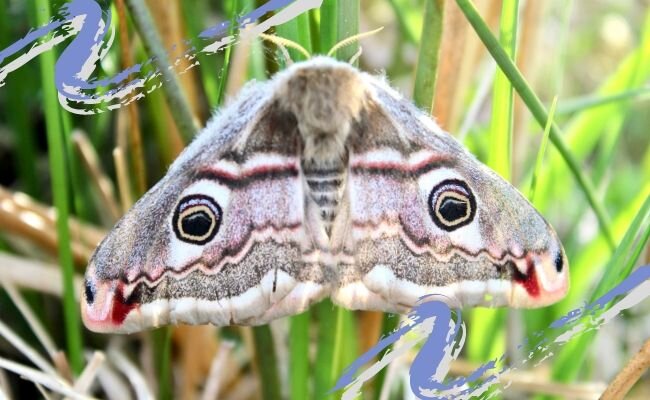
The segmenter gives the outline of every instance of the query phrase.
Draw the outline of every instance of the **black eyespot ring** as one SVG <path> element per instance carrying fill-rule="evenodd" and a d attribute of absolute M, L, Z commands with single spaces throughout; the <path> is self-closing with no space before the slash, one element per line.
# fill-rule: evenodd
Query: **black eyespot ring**
<path fill-rule="evenodd" d="M 456 179 L 449 179 L 443 181 L 437 185 L 431 190 L 428 201 L 429 211 L 431 218 L 438 227 L 446 231 L 453 231 L 472 222 L 476 213 L 476 200 L 469 186 L 463 181 Z"/>
<path fill-rule="evenodd" d="M 176 208 L 172 220 L 172 228 L 177 238 L 182 241 L 193 244 L 202 245 L 207 243 L 212 240 L 218 231 L 222 220 L 222 211 L 219 205 L 210 197 L 204 195 L 196 194 L 187 196 L 181 199 Z"/>

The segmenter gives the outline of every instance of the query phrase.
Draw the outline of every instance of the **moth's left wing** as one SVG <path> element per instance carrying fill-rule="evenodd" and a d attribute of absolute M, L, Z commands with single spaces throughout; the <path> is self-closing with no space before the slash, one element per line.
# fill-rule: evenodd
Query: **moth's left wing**
<path fill-rule="evenodd" d="M 131 332 L 169 323 L 201 324 L 210 322 L 217 325 L 261 324 L 281 316 L 300 312 L 329 292 L 329 284 L 323 275 L 320 262 L 323 246 L 310 233 L 308 207 L 306 209 L 296 121 L 277 108 L 269 83 L 256 83 L 249 86 L 234 103 L 217 116 L 177 160 L 163 179 L 134 205 L 96 250 L 87 269 L 82 307 L 82 314 L 86 326 L 95 331 Z"/>
<path fill-rule="evenodd" d="M 339 258 L 340 280 L 333 296 L 335 302 L 348 308 L 393 311 L 406 311 L 422 296 L 441 293 L 453 304 L 468 306 L 476 305 L 534 307 L 551 303 L 563 297 L 568 287 L 568 268 L 563 249 L 552 228 L 516 189 L 473 157 L 449 135 L 441 130 L 431 119 L 376 78 L 365 75 L 369 96 L 364 112 L 348 142 L 349 162 L 344 200 L 333 228 L 333 248 Z"/>

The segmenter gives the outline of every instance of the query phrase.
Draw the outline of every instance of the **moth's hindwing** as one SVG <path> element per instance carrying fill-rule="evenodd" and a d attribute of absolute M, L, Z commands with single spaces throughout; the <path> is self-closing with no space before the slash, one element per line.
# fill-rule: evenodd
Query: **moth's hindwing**
<path fill-rule="evenodd" d="M 87 327 L 97 331 L 131 332 L 169 323 L 258 324 L 303 311 L 312 303 L 330 294 L 339 305 L 352 308 L 405 312 L 423 295 L 442 294 L 453 304 L 533 307 L 548 304 L 562 297 L 568 288 L 568 269 L 563 250 L 553 230 L 517 190 L 473 158 L 461 145 L 380 79 L 361 72 L 351 66 L 322 57 L 296 64 L 265 83 L 250 83 L 233 103 L 217 115 L 171 167 L 167 175 L 134 205 L 97 248 L 87 268 L 81 314 Z"/>

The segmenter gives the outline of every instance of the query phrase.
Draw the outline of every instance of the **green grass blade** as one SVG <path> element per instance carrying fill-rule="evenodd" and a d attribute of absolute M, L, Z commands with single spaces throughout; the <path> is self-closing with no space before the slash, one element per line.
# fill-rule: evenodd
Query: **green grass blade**
<path fill-rule="evenodd" d="M 335 314 L 336 318 L 335 320 L 334 341 L 332 357 L 332 365 L 330 369 L 329 383 L 332 384 L 337 380 L 339 374 L 342 369 L 342 360 L 343 338 L 345 329 L 344 324 L 347 311 L 341 307 L 335 307 Z"/>
<path fill-rule="evenodd" d="M 154 61 L 163 77 L 165 83 L 162 88 L 168 103 L 171 114 L 179 130 L 183 136 L 186 142 L 190 142 L 198 130 L 189 104 L 177 78 L 168 60 L 166 50 L 159 36 L 148 7 L 143 0 L 126 0 L 130 13 L 139 32 L 148 54 L 154 57 Z"/>
<path fill-rule="evenodd" d="M 426 110 L 430 115 L 433 109 L 433 104 L 439 57 L 443 26 L 444 4 L 444 0 L 426 0 L 424 14 L 421 37 L 426 39 L 421 40 L 416 71 L 414 97 L 414 102 L 421 108 Z"/>
<path fill-rule="evenodd" d="M 296 400 L 306 399 L 311 397 L 309 394 L 309 378 L 310 374 L 309 361 L 309 326 L 311 313 L 308 311 L 290 318 L 289 346 L 289 372 L 290 398 Z"/>
<path fill-rule="evenodd" d="M 201 77 L 201 81 L 203 86 L 210 106 L 218 106 L 220 97 L 219 92 L 219 80 L 217 74 L 217 69 L 213 68 L 214 62 L 214 58 L 199 51 L 196 55 L 200 64 L 199 71 Z M 207 14 L 207 2 L 180 1 L 184 21 L 187 28 L 188 36 L 192 38 L 197 38 L 199 34 L 207 25 L 206 19 L 204 18 Z"/>
<path fill-rule="evenodd" d="M 422 30 L 422 20 L 420 16 L 418 8 L 413 6 L 412 2 L 409 0 L 389 0 L 389 2 L 397 18 L 397 19 L 402 37 L 407 41 L 413 44 L 417 44 L 420 40 L 420 34 Z"/>
<path fill-rule="evenodd" d="M 173 381 L 171 373 L 171 353 L 173 328 L 172 326 L 168 326 L 152 331 L 151 336 L 154 347 L 157 350 L 154 355 L 157 367 L 158 385 L 158 398 L 162 400 L 169 400 L 173 398 Z"/>
<path fill-rule="evenodd" d="M 591 296 L 591 302 L 597 299 L 628 276 L 637 262 L 650 236 L 650 197 L 646 193 L 647 197 L 607 266 L 603 275 Z M 575 339 L 562 349 L 553 366 L 553 378 L 565 382 L 574 380 L 580 372 L 584 364 L 584 360 L 589 350 L 589 346 L 595 338 L 596 332 L 590 331 L 582 334 L 579 338 Z"/>
<path fill-rule="evenodd" d="M 337 25 L 337 10 L 338 0 L 324 0 L 320 8 L 320 26 L 319 45 L 321 54 L 325 54 L 338 42 Z"/>
<path fill-rule="evenodd" d="M 325 300 L 315 305 L 315 312 L 318 323 L 317 349 L 314 370 L 314 399 L 323 399 L 327 398 L 326 393 L 334 386 L 331 380 L 333 361 L 333 357 L 335 342 L 335 335 L 332 333 L 336 331 L 335 323 L 337 319 L 334 307 L 330 300 Z"/>
<path fill-rule="evenodd" d="M 577 115 L 569 121 L 562 137 L 576 160 L 589 161 L 593 154 L 603 149 L 603 140 L 614 141 L 605 137 L 609 135 L 618 135 L 623 123 L 622 115 L 626 114 L 630 108 L 631 102 L 622 101 L 603 104 L 596 108 L 587 109 Z M 638 45 L 619 65 L 615 70 L 596 91 L 597 96 L 608 96 L 617 94 L 645 84 L 650 77 L 650 9 L 646 8 L 646 14 Z M 564 160 L 556 154 L 551 153 L 547 165 L 547 172 L 538 184 L 539 192 L 545 195 L 539 198 L 538 206 L 543 210 L 553 203 L 551 199 L 568 196 L 573 188 L 572 182 L 564 177 Z"/>
<path fill-rule="evenodd" d="M 295 400 L 310 398 L 309 389 L 310 364 L 309 355 L 309 326 L 311 314 L 309 310 L 301 314 L 291 317 L 290 321 L 289 336 L 289 358 L 290 362 L 289 369 L 290 398 Z M 310 23 L 310 17 L 308 13 L 304 13 L 283 24 L 277 26 L 276 31 L 277 35 L 295 42 L 305 48 L 308 52 L 312 52 L 312 43 Z M 289 48 L 288 50 L 292 60 L 297 61 L 305 59 L 304 55 L 297 50 Z"/>
<path fill-rule="evenodd" d="M 610 253 L 603 235 L 599 233 L 594 239 L 587 243 L 580 243 L 574 252 L 570 266 L 571 280 L 571 289 L 563 300 L 551 307 L 552 314 L 549 318 L 553 320 L 558 318 L 575 308 L 576 304 L 589 298 L 592 288 L 592 283 L 599 278 L 611 257 Z M 650 180 L 646 180 L 644 185 L 639 191 L 635 198 L 622 204 L 618 212 L 612 220 L 612 232 L 617 243 L 621 241 L 643 203 L 650 192 Z M 573 250 L 568 247 L 568 251 Z"/>
<path fill-rule="evenodd" d="M 310 21 L 309 13 L 303 13 L 298 16 L 283 24 L 276 26 L 276 34 L 281 37 L 291 40 L 297 43 L 307 50 L 310 53 L 312 53 L 312 47 Z M 295 49 L 289 48 L 288 49 L 291 59 L 295 62 L 305 60 L 306 58 L 301 52 Z"/>
<path fill-rule="evenodd" d="M 344 355 L 343 335 L 350 330 L 349 324 L 351 320 L 350 311 L 335 307 L 327 300 L 318 304 L 316 313 L 319 325 L 319 332 L 316 358 L 314 368 L 314 398 L 321 399 L 325 398 L 330 399 L 336 398 L 334 393 L 327 394 L 335 383 L 349 354 Z M 320 10 L 320 37 L 319 46 L 322 53 L 327 53 L 334 45 L 343 40 L 358 33 L 359 25 L 359 0 L 324 0 Z M 339 49 L 334 56 L 339 60 L 348 61 L 358 50 L 358 42 Z M 356 335 L 345 340 L 357 341 Z M 346 342 L 347 347 L 352 345 Z"/>
<path fill-rule="evenodd" d="M 49 157 L 54 205 L 57 210 L 56 223 L 56 228 L 58 240 L 58 255 L 63 274 L 63 300 L 65 328 L 68 356 L 72 370 L 77 375 L 81 373 L 84 363 L 79 306 L 75 298 L 74 269 L 68 221 L 69 213 L 69 183 L 68 168 L 66 161 L 65 133 L 62 128 L 62 122 L 54 75 L 55 54 L 51 51 L 40 55 L 40 67 L 43 90 L 43 96 L 49 153 Z M 47 0 L 36 0 L 34 4 L 37 25 L 41 26 L 49 22 L 50 16 L 50 6 Z"/>
<path fill-rule="evenodd" d="M 257 370 L 261 380 L 261 388 L 262 398 L 270 400 L 279 400 L 282 398 L 279 384 L 280 380 L 277 365 L 277 358 L 274 350 L 275 348 L 271 332 L 269 325 L 253 326 L 253 332 L 255 347 L 255 358 L 257 365 Z"/>
<path fill-rule="evenodd" d="M 483 43 L 520 96 L 540 126 L 545 126 L 548 115 L 542 103 L 530 87 L 516 66 L 508 56 L 483 20 L 470 0 L 455 0 Z M 573 175 L 598 219 L 599 224 L 607 239 L 608 246 L 613 249 L 615 245 L 609 224 L 609 219 L 604 207 L 596 197 L 594 187 L 583 172 L 581 166 L 573 155 L 564 141 L 559 127 L 553 123 L 550 132 L 550 139 Z"/>
<path fill-rule="evenodd" d="M 38 197 L 41 192 L 37 177 L 35 160 L 36 154 L 36 144 L 30 126 L 30 117 L 26 106 L 29 102 L 30 94 L 38 90 L 33 79 L 29 79 L 31 65 L 26 65 L 12 73 L 13 76 L 6 80 L 6 86 L 2 89 L 7 93 L 11 93 L 12 101 L 6 101 L 7 112 L 6 117 L 13 135 L 17 154 L 16 167 L 23 191 L 34 197 Z M 0 48 L 4 49 L 11 44 L 10 26 L 12 26 L 8 11 L 9 5 L 7 0 L 0 0 Z"/>
<path fill-rule="evenodd" d="M 491 121 L 489 135 L 490 137 L 487 164 L 506 180 L 511 180 L 512 146 L 513 116 L 514 112 L 513 101 L 513 88 L 508 78 L 501 70 L 497 68 L 494 83 Z M 519 0 L 504 0 L 502 4 L 502 10 L 500 24 L 500 34 L 499 41 L 502 48 L 510 60 L 514 60 L 516 51 L 518 10 Z"/>
<path fill-rule="evenodd" d="M 513 88 L 507 77 L 501 70 L 497 69 L 493 88 L 492 111 L 489 138 L 487 165 L 508 181 L 511 180 L 513 115 L 514 111 L 513 100 Z M 474 309 L 471 314 L 470 323 L 472 328 L 468 333 L 468 357 L 473 360 L 480 361 L 497 357 L 505 351 L 505 336 L 504 329 L 507 313 L 506 309 Z M 518 12 L 519 0 L 504 0 L 502 4 L 499 45 L 509 60 L 514 59 L 516 53 Z"/>
<path fill-rule="evenodd" d="M 590 95 L 566 100 L 561 102 L 558 106 L 556 113 L 559 116 L 563 116 L 594 108 L 605 106 L 626 101 L 647 101 L 650 97 L 650 86 L 644 86 L 644 87 L 629 89 L 618 93 L 607 95 Z"/>
<path fill-rule="evenodd" d="M 545 127 L 543 136 L 540 145 L 540 149 L 537 156 L 535 166 L 532 177 L 528 197 L 530 202 L 534 203 L 535 194 L 537 179 L 541 172 L 541 168 L 544 157 L 548 143 L 549 136 L 551 127 L 553 122 L 556 111 L 558 97 L 555 96 L 551 104 L 549 112 L 549 116 Z"/>
<path fill-rule="evenodd" d="M 381 334 L 380 338 L 386 337 L 391 333 L 398 327 L 400 319 L 399 315 L 387 313 L 385 313 L 382 323 Z M 375 376 L 374 382 L 375 386 L 375 400 L 379 400 L 385 380 L 387 368 L 382 368 Z M 378 361 L 382 359 L 383 355 L 387 353 L 390 349 L 386 349 L 377 357 Z"/>
<path fill-rule="evenodd" d="M 336 12 L 337 14 L 336 23 L 337 21 L 336 30 L 337 32 L 336 43 L 348 38 L 359 33 L 360 4 L 360 0 L 337 0 Z M 359 50 L 359 42 L 355 42 L 342 48 L 337 51 L 336 58 L 343 61 L 349 61 Z"/>

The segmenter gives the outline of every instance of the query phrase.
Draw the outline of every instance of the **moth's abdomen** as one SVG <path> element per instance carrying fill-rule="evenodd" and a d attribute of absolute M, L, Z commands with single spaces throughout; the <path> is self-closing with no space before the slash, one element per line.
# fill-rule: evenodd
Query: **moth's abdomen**
<path fill-rule="evenodd" d="M 343 185 L 345 178 L 345 171 L 342 164 L 340 168 L 331 168 L 327 169 L 323 168 L 306 168 L 304 172 L 307 185 L 311 199 L 315 202 L 319 209 L 319 213 L 327 234 L 330 234 L 332 225 L 337 213 L 343 190 Z"/>

